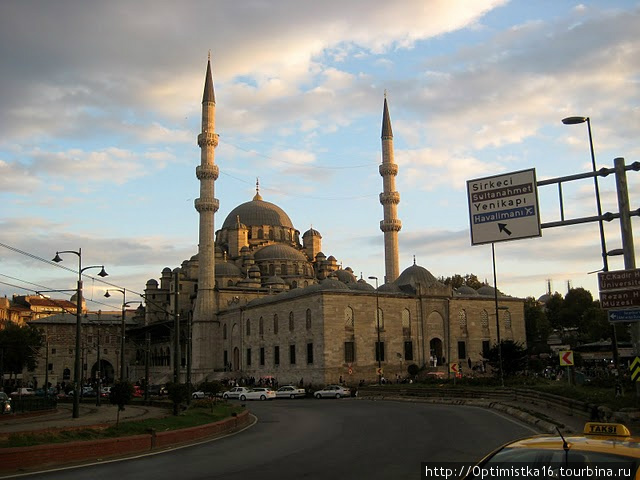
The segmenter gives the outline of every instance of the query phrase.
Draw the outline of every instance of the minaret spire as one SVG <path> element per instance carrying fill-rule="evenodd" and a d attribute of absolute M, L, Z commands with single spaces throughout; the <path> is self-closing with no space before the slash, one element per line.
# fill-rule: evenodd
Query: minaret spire
<path fill-rule="evenodd" d="M 219 207 L 219 201 L 214 196 L 215 182 L 219 175 L 219 169 L 215 162 L 215 149 L 218 144 L 218 136 L 215 132 L 215 99 L 209 54 L 202 105 L 202 121 L 201 132 L 198 136 L 198 144 L 201 150 L 201 158 L 200 165 L 196 167 L 196 175 L 200 183 L 200 196 L 195 201 L 195 208 L 199 214 L 198 273 L 198 286 L 192 323 L 192 363 L 195 373 L 216 364 L 219 360 L 212 351 L 212 340 L 206 332 L 212 331 L 209 327 L 215 316 L 216 311 L 214 290 L 215 284 L 215 266 L 214 221 L 215 213 Z"/>
<path fill-rule="evenodd" d="M 400 200 L 399 194 L 395 189 L 395 177 L 398 172 L 398 167 L 394 160 L 393 137 L 387 99 L 387 94 L 385 89 L 383 110 L 382 129 L 382 163 L 379 168 L 379 172 L 383 179 L 383 191 L 380 195 L 380 202 L 383 207 L 383 219 L 380 223 L 380 228 L 384 234 L 385 264 L 385 283 L 393 282 L 399 275 L 398 233 L 402 227 L 401 222 L 397 217 L 397 206 Z"/>

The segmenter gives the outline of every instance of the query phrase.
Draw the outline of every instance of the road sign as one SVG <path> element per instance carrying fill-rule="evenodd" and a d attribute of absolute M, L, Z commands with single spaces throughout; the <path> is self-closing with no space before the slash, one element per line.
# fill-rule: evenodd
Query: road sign
<path fill-rule="evenodd" d="M 353 370 L 352 368 L 348 368 L 348 374 L 351 375 L 353 374 Z"/>
<path fill-rule="evenodd" d="M 376 375 L 380 376 L 383 375 L 383 369 L 381 368 L 377 368 L 376 371 Z"/>
<path fill-rule="evenodd" d="M 449 366 L 449 372 L 452 373 L 459 373 L 459 364 L 457 363 L 450 363 Z"/>
<path fill-rule="evenodd" d="M 623 290 L 613 291 L 600 291 L 600 297 L 601 307 L 604 309 L 619 309 L 640 306 L 640 288 Z"/>
<path fill-rule="evenodd" d="M 574 366 L 574 364 L 573 351 L 569 350 L 565 350 L 567 351 L 561 351 L 559 352 L 560 362 L 560 366 Z"/>
<path fill-rule="evenodd" d="M 535 168 L 516 172 L 467 181 L 467 191 L 468 195 L 472 245 L 476 245 L 511 240 L 541 236 Z"/>
<path fill-rule="evenodd" d="M 598 273 L 599 289 L 601 291 L 628 289 L 636 287 L 640 287 L 640 269 L 631 269 L 625 270 L 602 272 Z"/>
<path fill-rule="evenodd" d="M 623 322 L 635 322 L 640 321 L 640 308 L 632 308 L 634 309 L 620 310 L 609 310 L 608 313 L 609 323 Z"/>
<path fill-rule="evenodd" d="M 630 368 L 632 381 L 639 381 L 640 379 L 640 357 L 635 357 L 629 368 Z"/>

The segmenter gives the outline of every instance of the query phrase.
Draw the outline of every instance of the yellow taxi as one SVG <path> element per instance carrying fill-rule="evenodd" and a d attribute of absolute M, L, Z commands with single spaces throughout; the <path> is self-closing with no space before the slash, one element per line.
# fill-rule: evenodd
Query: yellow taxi
<path fill-rule="evenodd" d="M 550 478 L 557 480 L 588 479 L 615 480 L 640 480 L 640 437 L 634 437 L 625 425 L 617 423 L 588 422 L 585 426 L 582 435 L 563 436 L 559 431 L 557 436 L 542 435 L 521 439 L 503 446 L 488 455 L 476 465 L 467 467 L 462 476 L 465 480 L 478 479 L 483 480 L 516 478 L 520 480 Z"/>

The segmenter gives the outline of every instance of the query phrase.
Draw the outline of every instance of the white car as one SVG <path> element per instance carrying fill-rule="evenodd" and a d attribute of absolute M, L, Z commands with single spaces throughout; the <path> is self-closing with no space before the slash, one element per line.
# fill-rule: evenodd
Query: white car
<path fill-rule="evenodd" d="M 319 399 L 322 398 L 334 398 L 338 399 L 342 397 L 347 397 L 351 395 L 350 389 L 339 385 L 329 385 L 324 388 L 315 392 L 314 397 Z"/>
<path fill-rule="evenodd" d="M 230 390 L 223 393 L 223 399 L 238 399 L 245 400 L 246 396 L 249 391 L 249 389 L 245 387 L 235 387 L 231 389 Z"/>
<path fill-rule="evenodd" d="M 35 390 L 32 388 L 26 387 L 23 387 L 19 388 L 15 391 L 10 394 L 13 396 L 31 396 L 35 395 Z"/>
<path fill-rule="evenodd" d="M 240 394 L 240 400 L 270 400 L 276 398 L 276 392 L 269 388 L 257 387 L 252 389 L 251 389 L 245 394 Z"/>
<path fill-rule="evenodd" d="M 290 385 L 286 385 L 281 387 L 276 390 L 276 398 L 292 398 L 290 399 L 299 398 L 304 398 L 306 395 L 306 390 L 303 388 L 298 388 L 294 386 Z"/>

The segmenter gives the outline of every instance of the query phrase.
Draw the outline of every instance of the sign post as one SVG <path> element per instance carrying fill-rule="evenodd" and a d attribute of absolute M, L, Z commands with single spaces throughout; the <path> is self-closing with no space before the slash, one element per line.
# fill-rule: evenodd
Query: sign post
<path fill-rule="evenodd" d="M 530 169 L 510 173 L 466 181 L 468 195 L 472 245 L 476 245 L 541 236 L 537 188 L 535 169 Z"/>

